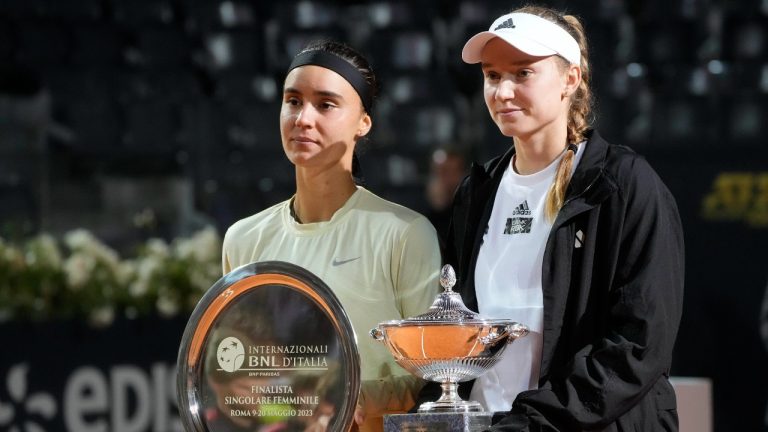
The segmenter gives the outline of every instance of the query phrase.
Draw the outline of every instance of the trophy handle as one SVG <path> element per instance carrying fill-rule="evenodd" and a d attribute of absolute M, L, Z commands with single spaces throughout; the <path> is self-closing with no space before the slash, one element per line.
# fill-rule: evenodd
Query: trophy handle
<path fill-rule="evenodd" d="M 508 344 L 510 344 L 516 339 L 526 336 L 529 332 L 527 326 L 516 322 L 508 325 L 498 334 L 494 329 L 484 336 L 480 337 L 479 340 L 483 345 L 493 345 L 505 337 Z"/>
<path fill-rule="evenodd" d="M 478 338 L 479 341 L 484 345 L 492 345 L 494 344 L 500 339 L 504 336 L 504 333 L 500 334 L 495 331 L 490 331 L 489 333 L 484 336 Z"/>
<path fill-rule="evenodd" d="M 369 331 L 369 335 L 374 339 L 378 341 L 383 342 L 384 340 L 384 333 L 379 327 L 375 327 Z"/>
<path fill-rule="evenodd" d="M 508 343 L 512 343 L 515 339 L 520 338 L 526 336 L 529 332 L 528 327 L 522 324 L 516 322 L 509 325 L 506 329 L 510 336 L 507 340 Z"/>

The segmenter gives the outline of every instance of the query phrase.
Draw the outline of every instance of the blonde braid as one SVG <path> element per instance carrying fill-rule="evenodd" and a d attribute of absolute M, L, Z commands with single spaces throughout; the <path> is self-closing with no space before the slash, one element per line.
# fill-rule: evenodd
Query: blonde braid
<path fill-rule="evenodd" d="M 567 127 L 567 142 L 577 144 L 584 140 L 586 131 L 590 128 L 593 100 L 590 88 L 591 80 L 591 69 L 588 58 L 588 49 L 587 42 L 583 26 L 576 17 L 570 15 L 566 15 L 561 18 L 568 24 L 567 31 L 576 39 L 579 44 L 581 55 L 580 67 L 581 71 L 581 81 L 577 89 L 571 97 L 571 102 Z"/>
<path fill-rule="evenodd" d="M 570 175 L 573 164 L 573 160 L 575 156 L 575 152 L 566 150 L 558 165 L 554 181 L 550 186 L 545 204 L 545 215 L 548 221 L 553 222 L 564 202 L 566 190 L 570 180 Z"/>
<path fill-rule="evenodd" d="M 567 140 L 565 147 L 566 151 L 558 166 L 554 182 L 550 187 L 545 205 L 545 215 L 550 222 L 554 221 L 559 209 L 563 206 L 568 185 L 570 180 L 576 148 L 570 146 L 582 142 L 586 137 L 586 133 L 590 126 L 593 100 L 590 85 L 591 80 L 587 41 L 583 26 L 576 16 L 568 15 L 562 15 L 552 9 L 536 6 L 527 6 L 515 11 L 536 15 L 546 19 L 562 27 L 578 42 L 581 53 L 581 81 L 576 90 L 570 97 L 570 103 L 567 127 Z M 562 62 L 562 68 L 564 72 L 570 64 L 563 58 L 559 58 Z"/>

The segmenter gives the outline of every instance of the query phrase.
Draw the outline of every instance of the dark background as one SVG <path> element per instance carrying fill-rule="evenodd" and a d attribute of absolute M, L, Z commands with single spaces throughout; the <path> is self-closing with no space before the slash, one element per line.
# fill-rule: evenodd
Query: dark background
<path fill-rule="evenodd" d="M 281 151 L 278 122 L 280 88 L 289 59 L 308 41 L 320 36 L 343 39 L 369 56 L 384 87 L 374 115 L 374 130 L 360 157 L 368 189 L 425 213 L 428 209 L 424 192 L 432 150 L 445 146 L 457 147 L 481 162 L 509 146 L 488 117 L 481 93 L 479 68 L 461 63 L 460 50 L 469 35 L 486 28 L 495 17 L 520 5 L 514 1 L 385 1 L 379 2 L 171 0 L 0 0 L 0 237 L 17 241 L 43 231 L 56 235 L 84 226 L 117 250 L 126 250 L 152 235 L 172 239 L 212 223 L 221 233 L 233 222 L 292 195 L 294 173 Z M 590 39 L 598 129 L 610 141 L 630 146 L 647 157 L 677 198 L 686 233 L 686 308 L 677 345 L 673 375 L 712 378 L 716 431 L 766 431 L 768 357 L 758 332 L 758 315 L 768 279 L 768 154 L 764 125 L 768 117 L 768 4 L 764 1 L 650 0 L 561 1 L 543 2 L 581 16 Z M 7 345 L 0 348 L 0 371 L 4 376 L 18 357 L 7 355 Z M 84 350 L 59 349 L 58 355 L 85 364 Z M 5 323 L 0 329 L 5 335 L 19 323 Z M 8 399 L 0 381 L 0 401 Z"/>

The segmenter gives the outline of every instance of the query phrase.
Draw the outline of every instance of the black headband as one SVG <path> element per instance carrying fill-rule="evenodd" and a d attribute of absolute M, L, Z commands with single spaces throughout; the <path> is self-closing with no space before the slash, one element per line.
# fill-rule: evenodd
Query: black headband
<path fill-rule="evenodd" d="M 295 68 L 306 65 L 315 65 L 323 67 L 333 71 L 337 73 L 350 83 L 357 93 L 361 100 L 366 113 L 371 114 L 373 98 L 373 92 L 371 87 L 357 68 L 342 58 L 334 54 L 320 50 L 310 50 L 299 53 L 293 60 L 288 69 L 288 73 Z"/>

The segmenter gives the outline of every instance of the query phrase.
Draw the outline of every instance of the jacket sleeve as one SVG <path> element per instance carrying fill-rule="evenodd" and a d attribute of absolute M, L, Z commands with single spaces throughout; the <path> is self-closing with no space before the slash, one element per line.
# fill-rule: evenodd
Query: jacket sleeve
<path fill-rule="evenodd" d="M 618 196 L 612 197 L 610 222 L 603 215 L 598 229 L 607 226 L 618 243 L 608 250 L 616 251 L 601 259 L 615 260 L 614 264 L 596 265 L 592 268 L 616 268 L 615 274 L 610 279 L 592 278 L 590 302 L 601 301 L 595 293 L 609 291 L 605 305 L 592 305 L 606 312 L 599 319 L 601 331 L 590 343 L 576 349 L 565 365 L 553 370 L 539 388 L 521 393 L 514 402 L 510 413 L 491 428 L 495 431 L 553 431 L 602 429 L 614 422 L 640 402 L 663 375 L 667 374 L 682 311 L 684 268 L 683 233 L 676 205 L 670 191 L 642 158 L 632 158 L 625 162 L 616 180 L 619 187 Z M 596 280 L 610 280 L 610 286 L 594 286 Z"/>

